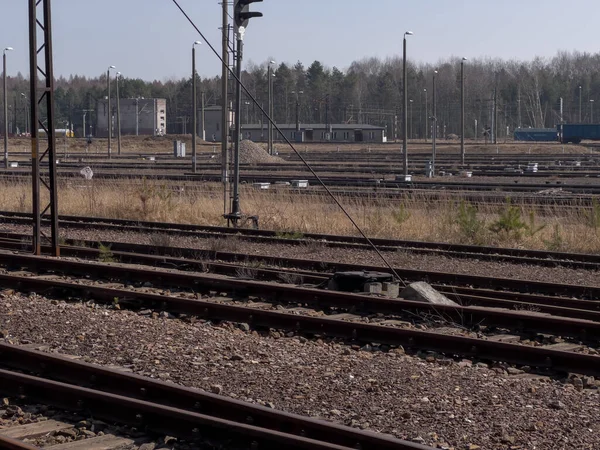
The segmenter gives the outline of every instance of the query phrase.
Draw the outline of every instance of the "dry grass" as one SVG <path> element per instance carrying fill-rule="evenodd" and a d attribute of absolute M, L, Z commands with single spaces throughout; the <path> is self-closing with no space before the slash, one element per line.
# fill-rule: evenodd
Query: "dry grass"
<path fill-rule="evenodd" d="M 516 230 L 491 231 L 492 225 L 498 222 L 501 211 L 506 212 L 507 205 L 478 205 L 476 209 L 454 197 L 449 196 L 437 201 L 416 197 L 406 200 L 391 201 L 382 199 L 343 199 L 344 204 L 357 222 L 370 236 L 458 243 L 480 244 L 595 253 L 600 253 L 600 205 L 592 208 L 573 205 L 568 208 L 540 207 L 533 210 L 528 206 L 513 204 L 518 218 Z M 64 182 L 59 189 L 59 210 L 62 214 L 224 226 L 222 193 L 218 184 L 203 185 L 201 190 L 179 190 L 158 182 L 109 182 L 80 180 Z M 320 195 L 300 195 L 287 192 L 261 192 L 248 186 L 242 186 L 242 207 L 246 213 L 260 215 L 260 228 L 277 230 L 283 233 L 326 233 L 356 235 L 356 231 L 338 208 L 328 199 Z M 31 212 L 30 185 L 19 182 L 6 182 L 0 185 L 0 210 Z"/>

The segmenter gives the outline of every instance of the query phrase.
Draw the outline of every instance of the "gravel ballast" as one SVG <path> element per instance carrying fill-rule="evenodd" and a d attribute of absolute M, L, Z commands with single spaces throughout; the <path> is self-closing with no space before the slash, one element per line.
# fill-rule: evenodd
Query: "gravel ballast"
<path fill-rule="evenodd" d="M 214 325 L 209 322 L 176 319 L 167 314 L 115 310 L 84 303 L 66 303 L 33 295 L 27 296 L 5 292 L 0 298 L 0 338 L 7 342 L 32 345 L 46 351 L 74 355 L 85 361 L 122 368 L 135 373 L 202 389 L 249 402 L 380 432 L 442 448 L 469 449 L 595 449 L 600 445 L 599 396 L 595 381 L 592 389 L 581 389 L 577 386 L 527 374 L 510 375 L 502 368 L 462 361 L 428 362 L 418 357 L 408 356 L 397 350 L 387 352 L 355 349 L 339 343 L 320 340 L 308 340 L 301 336 L 287 337 L 274 331 L 264 336 L 231 324 Z"/>

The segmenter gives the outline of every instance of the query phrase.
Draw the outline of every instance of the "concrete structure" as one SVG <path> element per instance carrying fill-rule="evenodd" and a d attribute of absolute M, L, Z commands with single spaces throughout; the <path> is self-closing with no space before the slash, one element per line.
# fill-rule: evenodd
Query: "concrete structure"
<path fill-rule="evenodd" d="M 300 123 L 300 131 L 296 131 L 296 124 L 277 124 L 286 138 L 293 142 L 336 142 L 340 143 L 363 142 L 383 143 L 387 141 L 386 131 L 385 127 L 363 124 L 312 124 Z M 221 106 L 213 106 L 205 108 L 206 140 L 220 142 L 221 130 Z M 268 142 L 268 125 L 266 121 L 262 124 L 242 124 L 243 139 L 249 139 L 256 142 Z M 274 141 L 283 141 L 281 134 L 274 130 Z"/>
<path fill-rule="evenodd" d="M 166 107 L 166 99 L 120 99 L 121 135 L 161 135 L 166 133 L 167 122 Z M 107 99 L 97 100 L 96 111 L 96 137 L 103 138 L 108 137 L 108 115 Z M 116 106 L 116 101 L 111 101 L 112 115 L 112 122 L 113 136 L 117 135 Z"/>

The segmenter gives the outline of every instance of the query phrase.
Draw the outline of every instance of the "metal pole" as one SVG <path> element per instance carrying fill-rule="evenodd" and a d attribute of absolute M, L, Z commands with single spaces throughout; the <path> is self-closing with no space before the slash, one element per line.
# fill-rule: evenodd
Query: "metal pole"
<path fill-rule="evenodd" d="M 195 42 L 192 48 L 192 102 L 193 106 L 192 119 L 192 172 L 195 173 L 197 172 L 197 163 L 196 159 L 197 157 L 196 153 L 197 147 L 197 93 L 196 70 L 195 63 L 196 57 Z"/>
<path fill-rule="evenodd" d="M 579 86 L 579 123 L 582 123 L 582 86 Z"/>
<path fill-rule="evenodd" d="M 236 106 L 235 111 L 235 127 L 234 160 L 234 175 L 233 200 L 231 214 L 238 219 L 241 214 L 239 194 L 239 179 L 240 161 L 239 154 L 241 134 L 241 85 L 238 81 L 236 85 L 235 98 L 235 102 Z M 237 54 L 236 71 L 237 79 L 241 80 L 241 73 L 243 45 L 243 26 L 242 30 L 238 29 L 237 44 Z"/>
<path fill-rule="evenodd" d="M 593 122 L 593 107 L 594 101 L 592 98 L 590 101 L 590 124 L 594 123 Z"/>
<path fill-rule="evenodd" d="M 432 173 L 435 178 L 435 169 L 436 149 L 437 127 L 437 116 L 436 93 L 436 80 L 437 70 L 435 70 L 433 76 L 432 90 L 433 94 L 432 103 L 432 130 L 431 134 L 432 138 Z"/>
<path fill-rule="evenodd" d="M 407 81 L 406 52 L 406 32 L 403 39 L 403 107 L 402 111 L 403 133 L 403 168 L 405 179 L 408 175 L 408 165 L 407 142 L 407 107 L 408 109 L 407 100 Z"/>
<path fill-rule="evenodd" d="M 223 58 L 221 81 L 222 85 L 221 90 L 222 99 L 221 124 L 221 165 L 223 189 L 223 199 L 224 213 L 227 213 L 228 186 L 228 168 L 229 164 L 228 151 L 228 76 L 229 54 L 228 44 L 229 42 L 228 32 L 229 24 L 228 2 L 224 0 L 222 2 L 222 60 Z"/>
<path fill-rule="evenodd" d="M 51 252 L 53 256 L 60 256 L 58 228 L 58 210 L 56 180 L 56 169 L 54 107 L 54 85 L 52 47 L 51 10 L 50 0 L 29 0 L 30 80 L 31 121 L 32 176 L 33 236 L 32 245 L 34 254 L 40 255 L 42 249 L 41 240 L 42 235 L 41 226 L 42 217 L 46 212 L 50 212 L 50 238 Z M 39 152 L 40 140 L 38 136 L 38 127 L 46 130 L 47 142 L 47 150 Z M 40 203 L 40 188 L 42 184 L 48 189 L 49 202 L 43 209 Z M 48 163 L 48 180 L 40 175 L 40 163 Z M 37 89 L 40 73 L 43 77 L 44 81 L 43 93 L 38 97 Z M 38 61 L 39 48 L 44 50 L 44 64 L 39 68 Z M 43 43 L 38 48 L 37 35 L 37 26 L 43 31 L 42 35 Z M 40 120 L 41 105 L 45 106 L 47 121 Z M 43 20 L 37 17 L 37 5 L 43 5 Z"/>
<path fill-rule="evenodd" d="M 205 121 L 205 92 L 201 90 L 201 139 L 206 142 Z"/>
<path fill-rule="evenodd" d="M 414 139 L 413 130 L 413 99 L 409 100 L 410 106 L 410 135 L 409 133 L 410 139 Z"/>
<path fill-rule="evenodd" d="M 518 106 L 518 127 L 521 128 L 522 128 L 521 108 L 521 89 L 519 84 L 518 89 L 518 100 L 517 98 Z"/>
<path fill-rule="evenodd" d="M 267 74 L 268 78 L 268 113 L 270 117 L 272 114 L 272 71 L 271 64 L 269 61 Z M 272 131 L 272 126 L 270 121 L 268 121 L 268 144 L 267 148 L 269 155 L 273 155 Z"/>
<path fill-rule="evenodd" d="M 426 88 L 424 89 L 425 95 L 425 142 L 427 142 L 428 138 L 429 121 L 428 112 L 428 93 Z"/>
<path fill-rule="evenodd" d="M 107 95 L 108 101 L 107 105 L 108 109 L 108 158 L 111 158 L 111 150 L 112 128 L 112 118 L 111 101 L 110 72 L 110 68 L 107 71 Z"/>
<path fill-rule="evenodd" d="M 299 113 L 299 93 L 297 90 L 296 95 L 296 131 L 300 132 Z"/>
<path fill-rule="evenodd" d="M 137 137 L 139 134 L 139 98 L 136 98 L 136 122 L 135 131 Z"/>
<path fill-rule="evenodd" d="M 122 154 L 121 153 L 121 131 L 120 110 L 120 106 L 119 83 L 119 79 L 120 73 L 117 73 L 116 80 L 116 98 L 117 126 L 117 131 L 118 151 L 118 155 Z"/>
<path fill-rule="evenodd" d="M 465 130 L 464 126 L 465 118 L 465 113 L 464 90 L 464 64 L 465 58 L 463 58 L 461 62 L 461 164 L 464 165 L 465 163 L 465 147 L 464 136 Z"/>
<path fill-rule="evenodd" d="M 4 114 L 4 158 L 5 168 L 9 168 L 8 155 L 8 109 L 7 86 L 7 75 L 6 52 L 6 48 L 3 52 L 3 92 Z"/>

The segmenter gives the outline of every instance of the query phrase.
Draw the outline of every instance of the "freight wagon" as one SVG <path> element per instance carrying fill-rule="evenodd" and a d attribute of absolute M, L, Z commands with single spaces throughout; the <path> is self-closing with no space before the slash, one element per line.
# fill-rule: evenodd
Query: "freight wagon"
<path fill-rule="evenodd" d="M 552 128 L 517 128 L 514 132 L 514 140 L 517 141 L 545 142 L 556 141 L 558 140 L 557 130 Z"/>
<path fill-rule="evenodd" d="M 600 140 L 600 124 L 565 124 L 561 125 L 558 125 L 557 129 L 562 143 L 569 143 L 569 142 L 577 144 L 584 140 Z M 561 131 L 561 126 L 562 128 L 562 134 Z"/>

